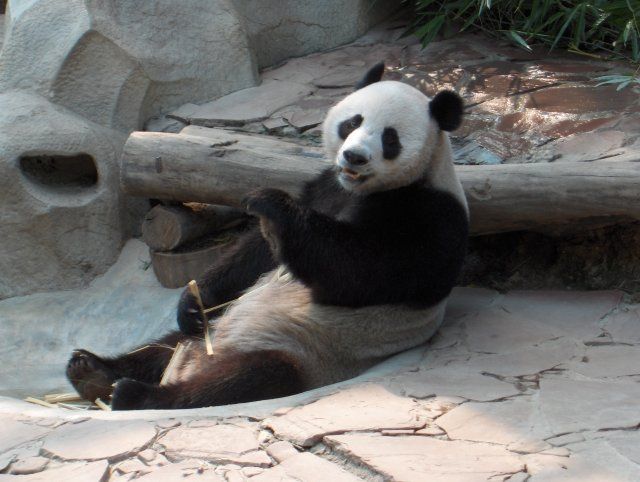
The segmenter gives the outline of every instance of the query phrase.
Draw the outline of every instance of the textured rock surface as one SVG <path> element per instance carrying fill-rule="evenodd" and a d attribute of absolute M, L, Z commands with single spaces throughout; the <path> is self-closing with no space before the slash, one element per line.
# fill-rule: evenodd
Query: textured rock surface
<path fill-rule="evenodd" d="M 112 459 L 120 458 L 125 454 L 140 451 L 153 440 L 156 434 L 153 424 L 140 421 L 123 421 L 115 423 L 108 421 L 90 420 L 77 425 L 68 425 L 61 427 L 53 433 L 45 438 L 42 449 L 45 454 L 67 460 L 89 460 Z"/>
<path fill-rule="evenodd" d="M 263 120 L 281 108 L 295 103 L 311 92 L 310 88 L 302 84 L 284 81 L 280 82 L 263 83 L 259 86 L 246 89 L 235 92 L 210 103 L 199 106 L 191 113 L 188 119 L 191 124 L 209 126 L 243 124 Z"/>
<path fill-rule="evenodd" d="M 30 441 L 38 439 L 51 431 L 44 427 L 40 427 L 36 425 L 26 424 L 18 421 L 2 419 L 2 432 L 0 435 L 0 453 L 7 453 L 12 449 Z"/>
<path fill-rule="evenodd" d="M 11 475 L 0 475 L 0 481 L 5 481 L 10 482 L 18 480 L 26 482 L 50 482 L 54 480 L 69 482 L 100 481 L 107 475 L 109 467 L 107 461 L 99 461 L 90 463 L 82 462 L 72 463 L 54 467 L 47 471 L 18 477 Z"/>
<path fill-rule="evenodd" d="M 386 429 L 421 428 L 425 424 L 417 419 L 416 404 L 409 399 L 396 396 L 375 385 L 362 385 L 338 393 L 306 406 L 292 410 L 281 416 L 267 419 L 264 424 L 278 436 L 286 438 L 301 446 L 309 446 L 326 435 L 345 431 L 373 429 L 378 430 Z"/>
<path fill-rule="evenodd" d="M 256 78 L 247 39 L 241 22 L 229 0 L 199 0 L 181 6 L 169 1 L 162 1 L 149 5 L 111 1 L 105 2 L 73 0 L 39 0 L 30 2 L 10 2 L 8 36 L 0 56 L 0 91 L 17 88 L 33 90 L 101 125 L 126 131 L 142 127 L 142 121 L 161 110 L 192 100 L 204 100 L 255 84 Z M 38 57 L 38 62 L 27 61 Z"/>
<path fill-rule="evenodd" d="M 83 347 L 101 354 L 116 354 L 156 337 L 175 327 L 175 308 L 179 294 L 177 290 L 169 290 L 161 287 L 149 266 L 148 248 L 140 241 L 132 240 L 126 244 L 117 263 L 104 275 L 95 279 L 88 288 L 81 290 L 34 294 L 0 301 L 0 337 L 12 340 L 11 345 L 0 352 L 0 394 L 23 396 L 55 392 L 66 392 L 71 388 L 65 379 L 64 368 L 72 350 L 77 347 Z M 31 353 L 31 357 L 23 358 L 19 365 L 16 361 L 17 353 Z"/>
<path fill-rule="evenodd" d="M 105 271 L 115 260 L 123 242 L 125 220 L 118 211 L 122 201 L 118 192 L 117 164 L 119 152 L 119 143 L 124 141 L 124 136 L 112 130 L 87 121 L 37 95 L 16 91 L 0 94 L 0 129 L 3 133 L 0 143 L 0 235 L 2 242 L 0 261 L 0 299 L 34 292 L 77 287 Z M 76 161 L 79 154 L 85 155 L 80 162 Z"/>
<path fill-rule="evenodd" d="M 347 2 L 340 0 L 326 0 L 322 2 L 300 2 L 296 0 L 279 0 L 266 2 L 262 0 L 232 0 L 246 26 L 251 48 L 255 53 L 259 67 L 269 66 L 291 57 L 297 57 L 353 41 L 373 25 L 381 21 L 391 12 L 398 8 L 391 2 L 375 2 L 371 0 L 354 0 Z"/>
<path fill-rule="evenodd" d="M 252 465 L 264 467 L 271 465 L 271 461 L 265 452 L 261 451 L 254 431 L 247 427 L 238 427 L 230 425 L 216 425 L 209 427 L 201 428 L 179 427 L 171 431 L 158 441 L 165 449 L 165 453 L 170 460 L 189 458 L 197 458 L 220 463 L 232 463 L 242 465 Z"/>
<path fill-rule="evenodd" d="M 472 443 L 461 441 L 445 441 L 427 437 L 395 437 L 391 439 L 386 437 L 363 435 L 342 435 L 329 437 L 325 440 L 334 450 L 369 466 L 390 480 L 417 481 L 427 480 L 440 482 L 486 480 L 501 474 L 514 474 L 525 470 L 523 461 L 516 455 L 509 452 L 503 447 L 480 443 Z"/>
<path fill-rule="evenodd" d="M 285 480 L 297 481 L 314 482 L 330 481 L 334 482 L 355 482 L 362 479 L 317 456 L 310 453 L 302 453 L 288 458 L 277 466 L 267 470 L 251 479 L 257 482 L 277 482 Z"/>
<path fill-rule="evenodd" d="M 194 481 L 209 482 L 225 482 L 225 477 L 215 474 L 214 468 L 203 463 L 197 460 L 188 460 L 162 467 L 153 471 L 152 473 L 144 475 L 137 480 L 148 482 L 170 482 L 187 478 Z"/>

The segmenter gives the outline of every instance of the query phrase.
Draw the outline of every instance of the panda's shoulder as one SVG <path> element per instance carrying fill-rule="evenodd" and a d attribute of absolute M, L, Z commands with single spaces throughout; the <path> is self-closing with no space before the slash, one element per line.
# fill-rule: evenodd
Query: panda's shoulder
<path fill-rule="evenodd" d="M 449 192 L 420 183 L 416 183 L 409 186 L 380 193 L 371 199 L 371 208 L 381 212 L 387 212 L 389 216 L 393 216 L 400 220 L 415 221 L 427 221 L 433 218 L 442 218 L 439 213 L 455 217 L 466 218 L 466 212 L 459 200 Z"/>

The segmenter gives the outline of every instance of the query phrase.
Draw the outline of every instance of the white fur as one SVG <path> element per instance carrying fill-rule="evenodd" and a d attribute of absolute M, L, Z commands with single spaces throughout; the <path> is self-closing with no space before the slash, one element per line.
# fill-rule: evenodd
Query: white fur
<path fill-rule="evenodd" d="M 267 274 L 246 293 L 235 302 L 217 323 L 213 344 L 214 352 L 270 350 L 284 351 L 294 356 L 299 362 L 309 388 L 325 385 L 351 377 L 384 358 L 427 341 L 441 324 L 444 315 L 445 301 L 427 309 L 413 309 L 400 305 L 383 305 L 358 308 L 348 308 L 315 304 L 311 300 L 310 290 L 297 280 L 277 276 L 278 269 Z"/>

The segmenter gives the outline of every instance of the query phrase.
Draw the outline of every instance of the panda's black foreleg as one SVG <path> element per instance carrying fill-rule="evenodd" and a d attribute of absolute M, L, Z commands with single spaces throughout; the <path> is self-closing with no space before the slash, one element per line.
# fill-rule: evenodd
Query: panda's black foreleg
<path fill-rule="evenodd" d="M 237 298 L 245 290 L 253 285 L 261 275 L 275 268 L 276 263 L 267 242 L 263 237 L 258 227 L 254 226 L 250 229 L 219 259 L 197 280 L 204 307 L 213 307 Z M 185 289 L 182 294 L 177 309 L 177 319 L 179 328 L 184 334 L 199 335 L 203 333 L 204 321 L 201 316 L 198 304 L 189 291 Z M 209 317 L 214 317 L 218 314 L 213 312 Z"/>
<path fill-rule="evenodd" d="M 169 334 L 155 341 L 134 349 L 127 353 L 117 357 L 100 357 L 86 350 L 79 349 L 74 351 L 67 365 L 66 371 L 67 377 L 78 393 L 86 400 L 93 401 L 98 398 L 106 402 L 111 395 L 115 381 L 122 378 L 128 378 L 150 383 L 158 383 L 169 361 L 178 342 L 186 340 L 188 336 L 176 331 Z"/>
<path fill-rule="evenodd" d="M 290 355 L 276 351 L 259 351 L 251 353 L 235 353 L 211 356 L 208 360 L 208 366 L 202 368 L 192 378 L 169 385 L 161 386 L 129 379 L 122 379 L 117 382 L 112 397 L 112 408 L 116 410 L 196 408 L 232 404 L 288 396 L 305 390 L 302 374 L 297 363 Z"/>

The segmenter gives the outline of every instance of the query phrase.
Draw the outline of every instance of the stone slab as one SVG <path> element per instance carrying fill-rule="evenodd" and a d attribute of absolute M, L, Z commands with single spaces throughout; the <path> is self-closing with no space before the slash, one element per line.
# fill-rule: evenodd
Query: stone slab
<path fill-rule="evenodd" d="M 608 345 L 594 346 L 587 347 L 582 356 L 576 358 L 566 365 L 568 368 L 576 372 L 591 378 L 610 378 L 634 375 L 640 375 L 640 346 Z"/>
<path fill-rule="evenodd" d="M 251 478 L 252 481 L 261 482 L 297 481 L 312 482 L 323 482 L 327 481 L 336 482 L 354 482 L 362 480 L 336 465 L 310 453 L 306 452 L 288 458 L 278 465 L 263 472 Z"/>
<path fill-rule="evenodd" d="M 209 126 L 222 125 L 235 125 L 258 121 L 265 119 L 278 110 L 286 106 L 294 104 L 313 91 L 308 85 L 285 81 L 270 81 L 256 87 L 241 90 L 200 106 L 189 117 L 190 123 L 197 125 Z"/>
<path fill-rule="evenodd" d="M 18 475 L 25 475 L 37 473 L 43 471 L 50 461 L 48 458 L 43 457 L 39 456 L 30 457 L 16 461 L 15 463 L 11 465 L 10 473 Z"/>
<path fill-rule="evenodd" d="M 518 376 L 533 375 L 557 367 L 568 361 L 573 357 L 581 357 L 585 349 L 583 345 L 571 339 L 561 338 L 526 347 L 510 353 L 498 353 L 490 355 L 476 355 L 467 363 L 474 366 L 479 371 L 501 376 Z"/>
<path fill-rule="evenodd" d="M 526 313 L 514 312 L 501 306 L 487 309 L 466 320 L 466 344 L 471 351 L 482 353 L 508 353 L 551 340 L 558 337 L 558 331 L 535 321 Z"/>
<path fill-rule="evenodd" d="M 634 463 L 640 465 L 640 432 L 637 430 L 633 431 L 619 431 L 612 433 L 606 434 L 607 443 L 612 447 L 622 456 Z"/>
<path fill-rule="evenodd" d="M 225 482 L 224 478 L 214 472 L 214 468 L 198 460 L 187 460 L 172 464 L 158 468 L 147 474 L 135 479 L 136 480 L 147 482 L 173 482 L 185 479 L 190 481 L 211 482 Z"/>
<path fill-rule="evenodd" d="M 33 474 L 20 476 L 0 474 L 0 482 L 50 482 L 54 481 L 77 482 L 102 481 L 108 472 L 109 468 L 107 461 L 97 461 L 95 462 L 78 462 L 65 464 L 58 467 Z"/>
<path fill-rule="evenodd" d="M 94 460 L 118 458 L 125 454 L 134 453 L 142 449 L 152 441 L 157 434 L 153 424 L 142 421 L 116 421 L 90 420 L 80 424 L 66 425 L 61 427 L 45 438 L 42 449 L 44 453 L 66 460 Z"/>
<path fill-rule="evenodd" d="M 616 313 L 611 315 L 605 319 L 605 324 L 604 328 L 610 335 L 615 342 L 624 343 L 640 343 L 640 316 L 636 308 L 625 308 Z"/>
<path fill-rule="evenodd" d="M 249 428 L 231 425 L 216 425 L 211 427 L 195 428 L 182 426 L 172 430 L 158 440 L 159 444 L 165 447 L 165 455 L 171 460 L 190 458 L 195 458 L 220 463 L 232 463 L 240 465 L 251 465 L 263 467 L 271 466 L 271 460 L 265 452 L 261 450 L 257 440 L 257 432 Z"/>
<path fill-rule="evenodd" d="M 35 425 L 22 423 L 14 420 L 7 419 L 3 417 L 0 423 L 2 429 L 0 432 L 0 454 L 6 452 L 11 449 L 19 446 L 27 442 L 41 438 L 51 431 L 48 428 Z"/>
<path fill-rule="evenodd" d="M 475 443 L 460 441 L 445 441 L 429 437 L 399 437 L 393 438 L 365 435 L 338 435 L 325 438 L 326 443 L 336 452 L 370 467 L 388 480 L 400 480 L 408 482 L 422 482 L 426 480 L 433 482 L 468 482 L 482 480 L 496 480 L 491 478 L 503 474 L 514 474 L 525 470 L 522 460 L 516 455 L 507 451 L 504 447 L 482 443 Z"/>
<path fill-rule="evenodd" d="M 543 440 L 553 433 L 538 413 L 538 397 L 517 397 L 511 400 L 493 403 L 477 403 L 471 402 L 460 405 L 437 419 L 438 426 L 445 430 L 450 439 L 492 443 L 507 446 L 511 451 L 535 453 L 552 447 Z"/>
<path fill-rule="evenodd" d="M 418 420 L 416 414 L 417 404 L 410 399 L 396 396 L 380 386 L 369 384 L 349 388 L 305 406 L 294 409 L 279 417 L 271 417 L 264 421 L 264 425 L 272 429 L 276 435 L 301 446 L 310 446 L 326 435 L 357 430 L 412 429 L 422 428 L 424 424 Z"/>
<path fill-rule="evenodd" d="M 575 380 L 562 377 L 544 377 L 540 383 L 540 404 L 541 410 L 548 424 L 557 435 L 585 430 L 597 430 L 630 427 L 634 427 L 640 423 L 640 412 L 638 408 L 638 399 L 640 399 L 640 383 L 629 381 Z"/>
<path fill-rule="evenodd" d="M 482 401 L 496 400 L 519 394 L 520 392 L 514 385 L 480 373 L 471 364 L 425 370 L 417 373 L 411 373 L 395 378 L 389 385 L 395 389 L 400 390 L 408 396 L 418 398 L 426 398 L 434 395 L 460 397 L 471 400 Z"/>
<path fill-rule="evenodd" d="M 266 450 L 267 454 L 273 458 L 276 462 L 280 463 L 288 458 L 296 455 L 299 453 L 292 444 L 286 441 L 277 441 L 267 447 Z"/>
<path fill-rule="evenodd" d="M 531 482 L 563 482 L 567 481 L 584 482 L 632 482 L 640 479 L 640 466 L 630 462 L 621 456 L 604 441 L 585 442 L 582 446 L 576 448 L 578 452 L 565 459 L 560 465 L 543 463 L 541 467 L 537 467 L 529 480 Z"/>
<path fill-rule="evenodd" d="M 618 291 L 513 291 L 507 294 L 499 305 L 514 316 L 542 324 L 552 329 L 558 335 L 562 334 L 582 340 L 600 335 L 599 320 L 616 307 L 622 299 L 622 292 Z"/>

